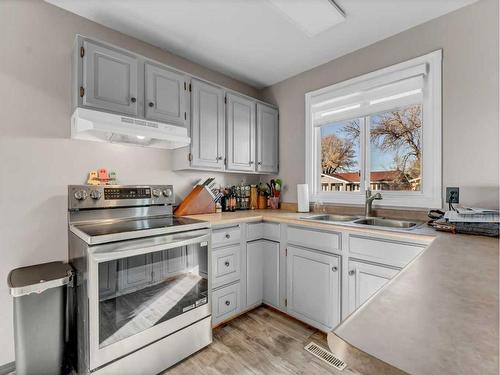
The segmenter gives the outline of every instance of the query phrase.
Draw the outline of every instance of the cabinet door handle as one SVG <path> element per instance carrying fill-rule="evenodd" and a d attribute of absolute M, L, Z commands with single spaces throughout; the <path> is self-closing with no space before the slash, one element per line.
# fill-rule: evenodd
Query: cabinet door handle
<path fill-rule="evenodd" d="M 136 98 L 135 97 L 131 97 L 130 101 L 133 103 L 137 102 L 136 101 Z"/>
<path fill-rule="evenodd" d="M 154 107 L 154 103 L 153 102 L 149 102 L 148 106 L 149 104 L 149 107 L 153 108 L 151 107 Z"/>
<path fill-rule="evenodd" d="M 338 269 L 338 267 L 337 266 L 333 266 L 332 269 L 332 271 L 336 272 Z"/>
<path fill-rule="evenodd" d="M 229 306 L 230 305 L 230 301 L 226 300 L 225 302 L 226 306 Z"/>
<path fill-rule="evenodd" d="M 355 274 L 355 270 L 351 270 L 347 273 L 351 276 Z"/>
<path fill-rule="evenodd" d="M 217 155 L 216 160 L 221 160 L 224 158 L 222 156 L 218 156 Z"/>
<path fill-rule="evenodd" d="M 260 161 L 259 160 L 258 165 L 262 165 L 262 162 Z"/>
<path fill-rule="evenodd" d="M 226 267 L 229 267 L 230 264 L 229 261 L 227 261 L 224 263 Z"/>
<path fill-rule="evenodd" d="M 249 164 L 252 165 L 254 164 L 254 161 L 250 161 Z"/>
<path fill-rule="evenodd" d="M 225 236 L 226 239 L 230 239 L 230 237 L 231 237 L 229 233 L 228 232 Z"/>

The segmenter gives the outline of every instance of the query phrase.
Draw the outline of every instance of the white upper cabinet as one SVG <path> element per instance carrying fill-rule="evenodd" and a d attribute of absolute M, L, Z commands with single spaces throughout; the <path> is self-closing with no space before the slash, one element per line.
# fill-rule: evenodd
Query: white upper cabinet
<path fill-rule="evenodd" d="M 353 312 L 357 309 L 373 295 L 378 291 L 391 279 L 400 271 L 398 269 L 351 260 L 349 260 L 348 283 L 349 314 Z"/>
<path fill-rule="evenodd" d="M 226 109 L 227 123 L 227 169 L 233 171 L 255 171 L 255 155 L 256 111 L 256 102 L 246 98 L 228 92 L 226 96 L 227 100 Z"/>
<path fill-rule="evenodd" d="M 82 80 L 79 90 L 83 105 L 109 111 L 132 115 L 138 115 L 138 61 L 135 56 L 118 50 L 85 40 L 80 55 L 83 61 Z"/>
<path fill-rule="evenodd" d="M 278 173 L 279 165 L 279 159 L 278 134 L 279 130 L 278 115 L 278 109 L 258 103 L 257 106 L 257 172 Z"/>
<path fill-rule="evenodd" d="M 145 117 L 149 119 L 177 125 L 186 126 L 187 121 L 186 98 L 186 79 L 185 75 L 145 62 Z"/>
<path fill-rule="evenodd" d="M 225 143 L 224 114 L 224 91 L 220 88 L 195 79 L 191 81 L 191 111 L 191 136 L 192 140 L 191 151 L 192 158 L 191 163 L 191 167 L 197 167 L 224 170 Z"/>
<path fill-rule="evenodd" d="M 328 331 L 334 328 L 340 321 L 340 275 L 339 256 L 288 246 L 287 251 L 287 310 L 289 314 L 323 331 Z"/>

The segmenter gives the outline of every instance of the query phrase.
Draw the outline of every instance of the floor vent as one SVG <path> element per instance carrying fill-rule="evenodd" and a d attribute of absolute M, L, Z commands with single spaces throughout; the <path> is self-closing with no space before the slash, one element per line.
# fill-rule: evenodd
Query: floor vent
<path fill-rule="evenodd" d="M 304 349 L 309 352 L 313 355 L 332 366 L 338 370 L 342 370 L 346 367 L 346 363 L 341 360 L 337 358 L 330 352 L 312 342 L 306 345 Z"/>

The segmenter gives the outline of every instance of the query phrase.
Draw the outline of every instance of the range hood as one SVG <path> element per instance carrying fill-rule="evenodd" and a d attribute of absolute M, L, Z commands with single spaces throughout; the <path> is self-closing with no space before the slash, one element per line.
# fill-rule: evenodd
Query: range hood
<path fill-rule="evenodd" d="M 187 135 L 187 129 L 183 127 L 157 122 L 98 111 L 85 108 L 76 108 L 71 119 L 71 138 L 77 139 L 127 144 L 139 146 L 167 149 L 173 149 L 183 147 L 190 144 L 190 139 Z"/>

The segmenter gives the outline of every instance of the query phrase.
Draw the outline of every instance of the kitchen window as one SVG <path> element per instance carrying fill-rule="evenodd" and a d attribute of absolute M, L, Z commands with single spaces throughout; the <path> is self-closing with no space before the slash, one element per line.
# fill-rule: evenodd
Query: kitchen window
<path fill-rule="evenodd" d="M 306 175 L 312 201 L 346 204 L 363 204 L 366 190 L 381 191 L 383 196 L 382 206 L 417 207 L 441 207 L 441 68 L 442 52 L 438 51 L 306 94 Z"/>

